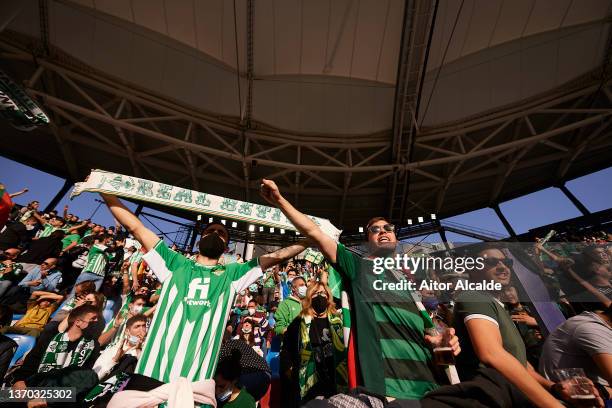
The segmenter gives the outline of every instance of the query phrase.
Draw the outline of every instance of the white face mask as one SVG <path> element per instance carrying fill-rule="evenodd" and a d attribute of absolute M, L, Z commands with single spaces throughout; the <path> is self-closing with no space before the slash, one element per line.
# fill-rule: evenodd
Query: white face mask
<path fill-rule="evenodd" d="M 247 334 L 251 332 L 253 330 L 250 328 L 243 327 L 242 330 L 243 333 Z"/>
<path fill-rule="evenodd" d="M 216 396 L 216 398 L 218 401 L 223 402 L 227 401 L 230 397 L 232 393 L 232 389 L 231 388 L 227 390 Z"/>
<path fill-rule="evenodd" d="M 128 338 L 128 342 L 132 345 L 137 345 L 140 340 L 139 336 L 131 335 Z"/>
<path fill-rule="evenodd" d="M 305 286 L 302 286 L 298 287 L 298 295 L 301 299 L 305 298 L 307 290 L 307 287 Z"/>
<path fill-rule="evenodd" d="M 255 314 L 256 309 L 254 308 L 248 308 L 248 312 L 250 316 L 251 314 L 251 316 Z"/>
<path fill-rule="evenodd" d="M 134 314 L 140 314 L 142 312 L 143 308 L 143 306 L 141 305 L 136 305 L 134 306 L 133 306 L 132 310 Z"/>

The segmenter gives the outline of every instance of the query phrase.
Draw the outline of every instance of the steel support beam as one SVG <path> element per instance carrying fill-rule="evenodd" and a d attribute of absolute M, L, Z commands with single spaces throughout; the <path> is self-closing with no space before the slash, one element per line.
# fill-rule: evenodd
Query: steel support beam
<path fill-rule="evenodd" d="M 72 181 L 67 179 L 65 181 L 63 185 L 53 198 L 48 204 L 45 208 L 44 211 L 46 213 L 53 210 L 58 205 L 61 200 L 66 194 L 74 184 Z"/>
<path fill-rule="evenodd" d="M 585 216 L 592 214 L 590 212 L 571 191 L 567 188 L 565 184 L 564 184 L 557 186 L 565 195 L 580 212 Z"/>
<path fill-rule="evenodd" d="M 495 212 L 502 223 L 512 238 L 516 238 L 516 234 L 510 223 L 508 221 L 502 212 L 498 204 L 496 204 L 490 207 L 495 211 Z"/>

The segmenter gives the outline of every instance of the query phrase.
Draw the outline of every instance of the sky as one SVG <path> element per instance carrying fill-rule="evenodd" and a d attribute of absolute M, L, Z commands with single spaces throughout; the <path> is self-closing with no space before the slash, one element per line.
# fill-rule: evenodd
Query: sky
<path fill-rule="evenodd" d="M 547 188 L 500 204 L 501 210 L 518 235 L 533 228 L 582 215 L 558 188 Z M 8 192 L 15 192 L 27 187 L 31 191 L 14 199 L 16 203 L 24 205 L 33 200 L 39 200 L 43 210 L 63 185 L 64 180 L 22 164 L 0 156 L 0 182 L 4 183 Z M 592 212 L 612 208 L 612 167 L 609 168 L 568 182 L 565 186 Z M 70 200 L 70 191 L 62 199 L 56 208 L 61 213 L 65 204 L 69 206 L 69 212 L 83 218 L 91 218 L 94 222 L 104 225 L 114 225 L 114 221 L 107 208 L 97 202 L 99 195 L 91 193 L 84 193 Z M 448 218 L 448 221 L 507 235 L 505 228 L 492 209 L 486 208 Z M 150 218 L 154 225 L 146 219 L 142 221 L 156 232 L 163 231 L 172 239 L 176 239 L 176 232 L 181 226 Z M 183 223 L 188 223 L 194 220 L 184 219 L 146 208 L 145 212 Z M 469 238 L 449 232 L 446 237 L 451 241 L 466 242 L 474 241 Z M 425 242 L 440 242 L 440 236 L 436 234 L 424 239 Z M 137 205 L 126 202 L 127 207 L 134 210 Z M 411 242 L 417 242 L 423 237 L 410 239 Z"/>

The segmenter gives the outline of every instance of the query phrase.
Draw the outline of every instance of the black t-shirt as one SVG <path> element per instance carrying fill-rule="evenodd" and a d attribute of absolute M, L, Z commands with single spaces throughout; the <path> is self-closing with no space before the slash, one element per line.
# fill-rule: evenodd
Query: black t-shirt
<path fill-rule="evenodd" d="M 62 248 L 62 243 L 61 238 L 53 237 L 49 236 L 33 240 L 27 252 L 21 255 L 17 260 L 19 262 L 37 264 L 41 263 L 48 258 L 57 258 Z"/>
<path fill-rule="evenodd" d="M 0 250 L 5 250 L 11 248 L 17 248 L 19 244 L 27 240 L 27 231 L 26 226 L 20 222 L 16 222 L 9 225 L 7 225 L 5 231 L 0 234 Z"/>
<path fill-rule="evenodd" d="M 328 318 L 326 317 L 314 317 L 311 322 L 309 333 L 310 340 L 315 359 L 316 369 L 319 380 L 316 384 L 303 399 L 308 400 L 316 396 L 330 397 L 336 393 L 334 373 L 335 369 L 333 348 Z"/>
<path fill-rule="evenodd" d="M 310 330 L 309 334 L 311 343 L 313 347 L 322 346 L 326 344 L 331 344 L 331 339 L 329 329 L 329 322 L 327 317 L 314 317 L 311 323 Z"/>

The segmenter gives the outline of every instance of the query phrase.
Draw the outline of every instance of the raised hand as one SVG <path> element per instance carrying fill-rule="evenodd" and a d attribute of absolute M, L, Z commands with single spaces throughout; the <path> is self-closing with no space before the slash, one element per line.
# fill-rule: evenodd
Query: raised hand
<path fill-rule="evenodd" d="M 260 190 L 260 195 L 269 203 L 275 207 L 282 198 L 282 196 L 275 182 L 271 180 L 267 179 L 262 179 Z"/>

